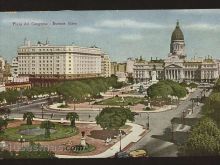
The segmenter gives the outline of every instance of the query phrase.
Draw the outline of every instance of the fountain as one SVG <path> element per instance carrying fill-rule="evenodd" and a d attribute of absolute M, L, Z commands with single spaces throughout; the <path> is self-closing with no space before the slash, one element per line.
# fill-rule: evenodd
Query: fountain
<path fill-rule="evenodd" d="M 45 133 L 45 129 L 43 129 L 39 127 L 35 128 L 29 128 L 22 130 L 18 131 L 19 134 L 26 135 L 41 135 Z M 56 132 L 56 130 L 54 129 L 50 129 L 51 134 L 52 133 Z"/>

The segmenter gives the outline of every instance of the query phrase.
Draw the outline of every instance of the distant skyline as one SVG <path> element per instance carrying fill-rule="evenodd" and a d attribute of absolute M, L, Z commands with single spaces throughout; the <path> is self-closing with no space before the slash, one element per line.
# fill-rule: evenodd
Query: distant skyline
<path fill-rule="evenodd" d="M 50 44 L 59 45 L 70 45 L 73 43 L 76 45 L 87 47 L 94 45 L 100 48 L 109 55 L 112 61 L 125 61 L 127 58 L 132 57 L 136 58 L 141 56 L 146 59 L 155 58 L 167 58 L 169 51 L 171 35 L 176 25 L 176 21 L 179 20 L 181 28 L 184 34 L 187 57 L 191 58 L 195 56 L 200 57 L 204 57 L 210 55 L 215 58 L 219 58 L 220 46 L 220 9 L 202 9 L 198 10 L 123 10 L 83 11 L 55 11 L 33 12 L 0 12 L 0 55 L 10 62 L 12 58 L 16 56 L 17 48 L 24 43 L 24 37 L 31 41 L 32 44 L 36 44 L 38 41 L 45 42 L 49 39 Z"/>

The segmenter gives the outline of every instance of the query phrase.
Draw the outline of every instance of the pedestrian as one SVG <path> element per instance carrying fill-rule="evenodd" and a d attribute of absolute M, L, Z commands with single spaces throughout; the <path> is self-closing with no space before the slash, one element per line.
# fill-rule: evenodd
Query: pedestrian
<path fill-rule="evenodd" d="M 91 117 L 89 113 L 89 119 Z"/>
<path fill-rule="evenodd" d="M 51 116 L 51 120 L 53 118 L 54 114 L 52 112 Z"/>

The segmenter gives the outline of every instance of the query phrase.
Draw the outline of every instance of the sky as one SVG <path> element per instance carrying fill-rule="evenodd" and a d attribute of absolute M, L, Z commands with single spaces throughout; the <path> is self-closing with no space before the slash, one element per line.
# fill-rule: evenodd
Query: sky
<path fill-rule="evenodd" d="M 47 39 L 50 44 L 59 45 L 69 45 L 74 44 L 80 46 L 88 47 L 94 45 L 100 48 L 109 55 L 112 61 L 124 61 L 131 56 L 135 58 L 141 56 L 146 59 L 155 58 L 157 57 L 162 59 L 168 57 L 171 35 L 176 25 L 176 21 L 179 20 L 181 28 L 184 34 L 187 57 L 191 58 L 195 56 L 202 57 L 210 55 L 216 58 L 220 58 L 220 9 L 201 9 L 199 10 L 113 10 L 91 11 L 54 11 L 32 12 L 0 12 L 0 55 L 10 62 L 17 54 L 17 48 L 23 44 L 25 38 L 35 45 L 37 41 L 46 42 Z"/>

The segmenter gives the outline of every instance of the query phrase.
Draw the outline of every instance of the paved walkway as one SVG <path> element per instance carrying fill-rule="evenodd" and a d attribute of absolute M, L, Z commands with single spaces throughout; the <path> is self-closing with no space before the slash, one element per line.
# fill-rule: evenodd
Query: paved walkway
<path fill-rule="evenodd" d="M 123 149 L 131 143 L 136 142 L 142 138 L 141 133 L 142 135 L 145 131 L 142 126 L 132 123 L 125 123 L 128 125 L 132 126 L 131 133 L 122 138 L 121 143 L 121 149 Z M 100 154 L 96 155 L 86 156 L 79 156 L 61 155 L 56 155 L 56 157 L 61 158 L 106 158 L 114 156 L 117 151 L 118 153 L 120 146 L 120 141 L 118 142 L 104 152 Z"/>
<path fill-rule="evenodd" d="M 138 141 L 142 138 L 142 134 L 147 130 L 143 128 L 143 126 L 137 124 L 131 123 L 126 123 L 126 125 L 128 125 L 132 127 L 131 130 L 131 132 L 127 135 L 123 137 L 122 136 L 121 144 L 121 148 L 122 150 L 129 145 L 129 144 L 134 143 Z M 96 155 L 84 156 L 80 156 L 62 155 L 55 155 L 56 157 L 61 158 L 106 158 L 114 156 L 116 152 L 118 152 L 120 148 L 120 141 L 119 141 L 116 143 L 111 147 L 104 152 Z M 77 121 L 75 122 L 78 123 L 86 123 L 90 124 L 91 123 L 95 123 L 95 122 Z M 34 118 L 35 121 L 43 121 L 46 119 L 40 119 Z M 51 120 L 49 121 L 56 122 L 61 122 L 61 120 Z M 69 123 L 69 121 L 67 120 L 62 120 L 62 122 Z M 23 118 L 13 118 L 19 120 L 23 120 Z"/>

